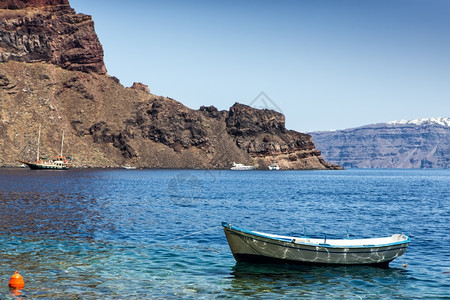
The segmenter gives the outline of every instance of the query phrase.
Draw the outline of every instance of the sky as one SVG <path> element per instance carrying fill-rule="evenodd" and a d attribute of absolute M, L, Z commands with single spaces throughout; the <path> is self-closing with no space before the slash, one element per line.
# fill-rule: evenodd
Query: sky
<path fill-rule="evenodd" d="M 304 132 L 351 128 L 374 123 L 432 117 L 450 117 L 450 0 L 300 0 L 296 1 L 234 0 L 223 1 L 177 0 L 146 1 L 130 0 L 70 0 L 71 6 L 78 12 L 92 15 L 98 37 L 103 46 L 108 74 L 119 78 L 123 86 L 131 86 L 135 81 L 147 84 L 153 94 L 171 97 L 194 109 L 211 105 L 227 110 L 236 102 L 253 106 L 278 110 L 286 116 L 286 128 Z"/>

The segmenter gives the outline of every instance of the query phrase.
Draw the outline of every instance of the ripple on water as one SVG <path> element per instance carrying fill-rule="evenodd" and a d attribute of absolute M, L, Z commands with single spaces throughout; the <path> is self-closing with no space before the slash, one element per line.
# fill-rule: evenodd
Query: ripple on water
<path fill-rule="evenodd" d="M 353 170 L 341 172 L 320 171 L 312 172 L 256 172 L 146 170 L 129 172 L 125 170 L 75 170 L 67 172 L 33 172 L 25 170 L 0 170 L 0 269 L 5 279 L 17 269 L 25 277 L 24 297 L 50 299 L 85 298 L 200 298 L 223 297 L 239 298 L 245 296 L 260 298 L 294 297 L 323 298 L 406 298 L 449 296 L 448 237 L 450 184 L 450 170 Z M 351 237 L 369 237 L 403 232 L 411 237 L 412 242 L 406 254 L 407 269 L 401 268 L 402 260 L 396 259 L 388 270 L 366 267 L 317 267 L 241 264 L 234 261 L 220 226 L 220 221 L 228 221 L 245 228 L 283 234 L 306 234 L 316 237 L 345 237 L 348 230 Z M 11 298 L 10 290 L 4 289 L 0 294 L 0 298 Z"/>

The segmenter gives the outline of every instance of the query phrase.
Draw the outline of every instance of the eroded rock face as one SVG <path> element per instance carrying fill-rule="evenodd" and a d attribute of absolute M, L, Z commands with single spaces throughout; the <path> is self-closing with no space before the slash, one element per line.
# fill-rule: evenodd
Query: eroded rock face
<path fill-rule="evenodd" d="M 22 9 L 32 7 L 43 7 L 47 6 L 64 5 L 69 5 L 69 1 L 67 0 L 3 0 L 0 4 L 0 9 Z"/>
<path fill-rule="evenodd" d="M 23 62 L 48 62 L 59 66 L 65 69 L 106 74 L 106 68 L 103 61 L 103 49 L 94 30 L 94 25 L 91 16 L 76 13 L 70 6 L 68 0 L 7 0 L 0 3 L 0 13 L 2 17 L 0 23 L 0 62 L 6 62 L 11 60 Z"/>
<path fill-rule="evenodd" d="M 396 124 L 383 123 L 369 125 L 357 128 L 325 132 L 315 132 L 311 133 L 318 148 L 322 151 L 325 158 L 332 162 L 337 163 L 349 168 L 419 168 L 423 169 L 430 168 L 450 168 L 450 126 L 435 124 Z"/>
<path fill-rule="evenodd" d="M 161 98 L 158 98 L 153 101 L 146 102 L 139 106 L 136 112 L 136 117 L 128 122 L 128 125 L 138 129 L 141 137 L 157 142 L 162 143 L 170 147 L 176 151 L 181 151 L 181 149 L 188 149 L 192 147 L 199 147 L 204 146 L 208 143 L 208 138 L 200 115 L 177 102 L 173 100 Z"/>
<path fill-rule="evenodd" d="M 150 88 L 146 85 L 142 83 L 138 82 L 134 82 L 132 86 L 131 85 L 131 89 L 133 89 L 144 92 L 145 93 L 150 94 Z"/>
<path fill-rule="evenodd" d="M 262 132 L 284 133 L 286 131 L 285 126 L 285 116 L 275 111 L 265 109 L 261 110 L 258 110 L 246 105 L 236 103 L 230 108 L 227 120 L 227 125 L 230 134 L 243 137 L 252 136 Z"/>
<path fill-rule="evenodd" d="M 264 168 L 273 162 L 275 162 L 285 169 L 309 169 L 321 168 L 332 169 L 340 169 L 338 165 L 329 164 L 322 159 L 320 151 L 316 150 L 314 144 L 310 135 L 297 132 L 285 129 L 285 119 L 284 115 L 273 110 L 261 109 L 256 109 L 246 105 L 237 103 L 230 108 L 226 121 L 228 133 L 233 136 L 236 142 L 237 146 L 245 151 L 258 162 L 261 168 Z"/>

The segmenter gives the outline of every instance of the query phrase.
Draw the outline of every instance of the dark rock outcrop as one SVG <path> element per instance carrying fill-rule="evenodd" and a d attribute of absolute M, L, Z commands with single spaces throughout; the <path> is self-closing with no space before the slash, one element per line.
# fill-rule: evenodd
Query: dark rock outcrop
<path fill-rule="evenodd" d="M 317 147 L 323 154 L 324 158 L 331 162 L 350 168 L 450 168 L 450 126 L 433 122 L 421 122 L 394 122 L 370 125 L 357 128 L 326 132 L 315 132 L 311 133 Z"/>
<path fill-rule="evenodd" d="M 191 147 L 199 147 L 206 146 L 208 142 L 207 134 L 200 114 L 187 108 L 180 103 L 169 99 L 160 98 L 142 104 L 137 108 L 135 118 L 128 121 L 128 126 L 140 131 L 140 137 L 152 140 L 152 141 L 161 143 L 177 151 L 181 151 L 181 149 L 188 149 Z"/>
<path fill-rule="evenodd" d="M 69 70 L 75 70 L 100 74 L 106 74 L 106 68 L 103 61 L 103 50 L 94 29 L 94 25 L 91 16 L 76 13 L 70 6 L 68 0 L 5 0 L 0 3 L 0 13 L 2 17 L 0 23 L 0 62 L 14 61 L 27 62 L 48 62 Z"/>
<path fill-rule="evenodd" d="M 12 9 L 16 10 L 19 9 L 23 9 L 33 7 L 38 7 L 40 8 L 48 6 L 64 5 L 66 6 L 70 5 L 68 0 L 3 0 L 0 4 L 0 9 Z"/>
<path fill-rule="evenodd" d="M 297 132 L 285 129 L 285 118 L 283 114 L 272 110 L 262 109 L 256 109 L 246 105 L 237 103 L 230 108 L 226 121 L 228 133 L 233 136 L 238 147 L 246 151 L 249 155 L 257 160 L 259 166 L 266 168 L 275 160 L 282 168 L 297 168 L 301 169 L 308 168 L 322 168 L 337 169 L 339 166 L 326 163 L 321 157 L 321 153 L 315 149 L 314 144 L 310 135 Z"/>

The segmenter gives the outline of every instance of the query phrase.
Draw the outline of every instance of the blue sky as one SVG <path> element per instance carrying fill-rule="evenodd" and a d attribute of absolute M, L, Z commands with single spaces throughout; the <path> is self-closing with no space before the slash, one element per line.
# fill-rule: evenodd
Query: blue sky
<path fill-rule="evenodd" d="M 104 48 L 106 65 L 109 74 L 118 77 L 123 85 L 130 86 L 134 81 L 148 84 L 152 93 L 173 98 L 196 110 L 202 105 L 213 105 L 221 109 L 227 109 L 236 102 L 260 107 L 279 108 L 285 114 L 287 128 L 303 132 L 347 128 L 393 120 L 429 117 L 450 117 L 450 1 L 442 0 L 339 0 L 259 1 L 255 0 L 203 1 L 168 0 L 164 1 L 69 0 L 75 11 L 93 15 L 97 34 Z M 255 99 L 263 91 L 269 99 Z"/>

